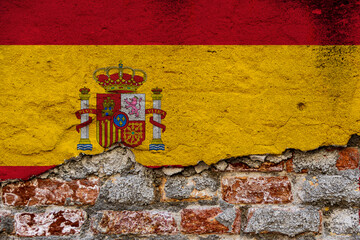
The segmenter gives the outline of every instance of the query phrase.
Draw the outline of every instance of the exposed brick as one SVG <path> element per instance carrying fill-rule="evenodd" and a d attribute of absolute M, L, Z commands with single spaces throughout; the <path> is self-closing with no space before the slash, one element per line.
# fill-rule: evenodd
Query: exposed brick
<path fill-rule="evenodd" d="M 279 233 L 284 234 L 290 236 L 294 236 L 301 233 L 310 232 L 319 232 L 321 227 L 321 215 L 320 211 L 307 208 L 294 208 L 253 208 L 249 209 L 248 216 L 248 222 L 244 232 L 251 233 Z"/>
<path fill-rule="evenodd" d="M 164 178 L 160 187 L 161 197 L 161 201 L 167 202 L 184 201 L 210 200 L 213 198 L 219 185 L 216 180 L 208 177 L 199 176 L 191 177 L 186 178 L 181 176 L 178 176 L 170 178 Z"/>
<path fill-rule="evenodd" d="M 160 211 L 104 211 L 98 214 L 102 215 L 100 219 L 92 218 L 92 228 L 95 233 L 112 234 L 174 234 L 178 232 L 177 226 L 174 218 L 170 212 Z"/>
<path fill-rule="evenodd" d="M 94 177 L 93 178 L 68 181 L 53 179 L 35 179 L 31 181 L 9 184 L 3 187 L 2 197 L 4 204 L 12 206 L 23 206 L 46 205 L 94 205 L 99 193 L 99 179 Z"/>
<path fill-rule="evenodd" d="M 283 203 L 288 203 L 292 201 L 293 197 L 292 196 L 290 180 L 286 177 L 259 177 L 255 178 L 241 177 L 226 177 L 222 179 L 222 198 L 227 202 L 234 204 L 257 204 L 270 203 L 274 204 Z"/>
<path fill-rule="evenodd" d="M 339 158 L 337 159 L 336 166 L 338 169 L 339 170 L 355 169 L 358 168 L 359 164 L 359 161 L 360 157 L 359 152 L 357 148 L 345 148 L 339 152 Z"/>
<path fill-rule="evenodd" d="M 40 213 L 19 213 L 15 214 L 15 233 L 19 236 L 25 237 L 46 236 L 55 235 L 62 236 L 67 235 L 78 234 L 79 233 L 84 222 L 86 217 L 85 211 L 81 210 L 59 210 L 59 211 Z"/>
<path fill-rule="evenodd" d="M 289 173 L 294 171 L 293 163 L 293 159 L 291 158 L 292 159 L 287 160 L 285 164 L 286 172 L 287 172 Z"/>
<path fill-rule="evenodd" d="M 230 233 L 236 234 L 240 233 L 240 228 L 241 228 L 240 224 L 241 220 L 240 210 L 235 209 L 235 217 L 233 221 L 230 225 L 221 223 L 216 219 L 220 216 L 225 213 L 221 208 L 215 207 L 210 208 L 202 209 L 183 209 L 181 212 L 181 224 L 182 232 L 188 234 L 209 234 L 213 233 L 217 234 Z"/>
<path fill-rule="evenodd" d="M 251 167 L 244 163 L 240 162 L 237 162 L 233 163 L 229 163 L 228 168 L 227 166 L 226 171 L 236 172 L 234 171 L 241 172 L 281 172 L 283 169 L 283 162 L 277 163 L 265 162 L 261 164 L 259 168 L 255 168 Z"/>

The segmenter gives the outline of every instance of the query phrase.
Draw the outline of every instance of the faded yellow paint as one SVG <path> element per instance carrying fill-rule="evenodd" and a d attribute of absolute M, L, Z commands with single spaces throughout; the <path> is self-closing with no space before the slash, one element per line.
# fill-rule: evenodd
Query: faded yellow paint
<path fill-rule="evenodd" d="M 91 89 L 90 107 L 96 107 L 95 94 L 105 92 L 92 78 L 94 69 L 115 65 L 122 59 L 124 65 L 145 70 L 148 74 L 148 81 L 137 91 L 147 94 L 146 108 L 151 108 L 151 88 L 158 86 L 163 88 L 162 108 L 169 113 L 163 122 L 168 128 L 162 136 L 167 151 L 154 153 L 147 150 L 152 137 L 152 126 L 147 120 L 147 137 L 143 145 L 134 150 L 137 161 L 145 165 L 192 165 L 202 160 L 209 164 L 228 157 L 251 154 L 280 153 L 287 148 L 307 150 L 316 148 L 322 145 L 345 145 L 351 135 L 360 131 L 360 95 L 359 66 L 360 52 L 358 46 L 1 46 L 1 103 L 0 148 L 1 154 L 0 165 L 47 165 L 60 164 L 66 159 L 80 154 L 75 148 L 80 138 L 74 127 L 80 122 L 73 113 L 80 109 L 79 89 L 85 86 Z M 96 123 L 90 126 L 90 138 L 94 146 L 93 154 L 104 151 L 96 142 Z"/>

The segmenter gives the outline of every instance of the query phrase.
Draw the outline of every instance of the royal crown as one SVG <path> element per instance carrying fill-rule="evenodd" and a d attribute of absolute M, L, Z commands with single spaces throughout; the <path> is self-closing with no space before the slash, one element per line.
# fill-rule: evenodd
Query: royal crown
<path fill-rule="evenodd" d="M 127 93 L 134 92 L 145 82 L 147 77 L 146 73 L 142 70 L 138 69 L 134 69 L 130 67 L 124 67 L 121 61 L 118 66 L 114 66 L 105 68 L 99 68 L 93 73 L 93 77 L 97 83 L 105 89 L 108 93 L 112 92 L 119 93 Z M 136 74 L 141 72 L 142 76 Z"/>
<path fill-rule="evenodd" d="M 81 88 L 79 91 L 82 93 L 80 94 L 84 94 L 84 95 L 89 93 L 90 91 L 90 89 L 85 87 Z"/>

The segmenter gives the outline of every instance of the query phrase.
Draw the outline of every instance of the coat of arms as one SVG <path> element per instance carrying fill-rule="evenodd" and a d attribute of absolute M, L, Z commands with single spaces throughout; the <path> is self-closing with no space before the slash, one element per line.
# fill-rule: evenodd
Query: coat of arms
<path fill-rule="evenodd" d="M 119 66 L 103 68 L 98 69 L 93 73 L 93 77 L 96 82 L 105 89 L 106 93 L 100 93 L 96 94 L 96 109 L 89 109 L 90 89 L 85 87 L 80 90 L 81 110 L 76 112 L 77 119 L 81 119 L 81 124 L 77 125 L 76 130 L 81 132 L 81 138 L 77 148 L 79 150 L 92 150 L 92 145 L 89 138 L 89 125 L 94 121 L 88 114 L 96 114 L 96 133 L 98 144 L 107 149 L 114 144 L 119 143 L 129 147 L 135 147 L 140 145 L 145 139 L 145 114 L 153 114 L 149 122 L 153 124 L 153 138 L 148 150 L 164 150 L 165 147 L 161 139 L 161 133 L 165 131 L 165 126 L 161 123 L 161 119 L 165 118 L 166 112 L 161 109 L 162 89 L 158 88 L 152 89 L 153 108 L 149 109 L 145 109 L 145 94 L 136 92 L 138 88 L 146 82 L 147 77 L 146 73 L 142 70 L 125 67 L 120 62 Z"/>

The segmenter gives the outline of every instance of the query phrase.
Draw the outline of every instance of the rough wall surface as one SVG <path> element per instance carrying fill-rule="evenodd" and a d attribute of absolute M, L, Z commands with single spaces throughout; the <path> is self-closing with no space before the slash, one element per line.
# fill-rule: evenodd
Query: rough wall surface
<path fill-rule="evenodd" d="M 129 149 L 114 147 L 103 153 L 95 156 L 82 155 L 68 160 L 63 164 L 41 175 L 24 182 L 14 180 L 1 183 L 0 220 L 0 239 L 88 239 L 177 239 L 192 240 L 234 239 L 257 240 L 262 239 L 341 240 L 360 239 L 359 209 L 360 205 L 359 176 L 359 145 L 355 135 L 346 147 L 324 147 L 306 152 L 290 149 L 280 155 L 253 155 L 226 159 L 210 166 L 202 162 L 193 167 L 149 169 L 136 162 L 134 155 Z"/>
<path fill-rule="evenodd" d="M 253 154 L 279 154 L 288 148 L 307 150 L 329 145 L 345 145 L 352 134 L 360 132 L 360 82 L 358 77 L 360 73 L 360 48 L 355 46 L 154 46 L 1 46 L 1 63 L 3 67 L 3 93 L 0 98 L 4 107 L 0 109 L 2 119 L 0 131 L 0 149 L 2 156 L 0 166 L 35 166 L 56 165 L 80 153 L 76 148 L 80 136 L 75 129 L 75 125 L 80 123 L 73 113 L 80 109 L 79 89 L 85 85 L 91 89 L 90 108 L 96 108 L 96 94 L 105 92 L 92 78 L 93 71 L 98 68 L 112 66 L 123 60 L 124 65 L 145 70 L 149 78 L 137 92 L 147 94 L 146 108 L 151 108 L 151 88 L 158 86 L 163 88 L 162 108 L 168 113 L 163 122 L 168 128 L 161 137 L 167 147 L 164 152 L 153 153 L 148 151 L 152 136 L 152 125 L 147 121 L 146 139 L 142 145 L 134 149 L 136 160 L 146 166 L 175 165 L 195 165 L 201 160 L 211 165 L 220 159 Z M 95 148 L 90 154 L 96 154 L 104 151 L 96 142 L 96 127 L 94 122 L 90 127 L 90 138 Z"/>

